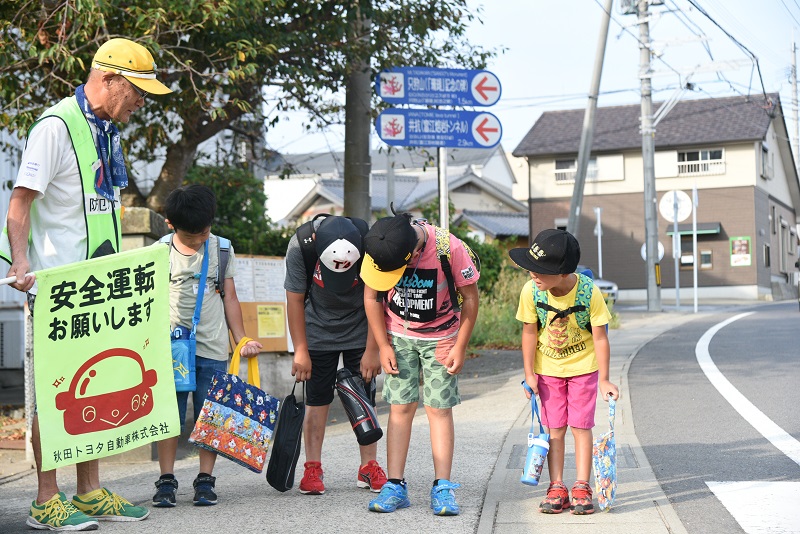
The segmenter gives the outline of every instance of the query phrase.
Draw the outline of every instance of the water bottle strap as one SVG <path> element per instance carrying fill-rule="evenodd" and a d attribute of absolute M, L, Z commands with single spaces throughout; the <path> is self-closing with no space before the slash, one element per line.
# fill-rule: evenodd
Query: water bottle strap
<path fill-rule="evenodd" d="M 535 423 L 538 418 L 538 423 L 540 433 L 543 434 L 544 430 L 542 423 L 537 401 L 536 400 L 536 396 L 532 394 L 531 398 L 532 414 L 532 420 L 530 433 L 532 435 L 535 430 Z M 529 438 L 530 441 L 530 434 Z"/>

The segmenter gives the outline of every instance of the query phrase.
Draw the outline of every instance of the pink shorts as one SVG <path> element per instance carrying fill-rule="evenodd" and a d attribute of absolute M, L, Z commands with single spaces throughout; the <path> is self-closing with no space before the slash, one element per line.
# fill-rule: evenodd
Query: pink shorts
<path fill-rule="evenodd" d="M 539 394 L 542 405 L 542 424 L 549 428 L 561 428 L 567 426 L 580 429 L 592 429 L 595 425 L 594 417 L 596 405 L 599 372 L 595 372 L 577 376 L 564 378 L 538 375 L 538 382 Z"/>

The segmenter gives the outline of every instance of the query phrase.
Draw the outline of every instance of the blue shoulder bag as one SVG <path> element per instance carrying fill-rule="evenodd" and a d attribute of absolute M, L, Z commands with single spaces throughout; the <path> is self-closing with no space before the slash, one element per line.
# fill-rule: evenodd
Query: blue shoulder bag
<path fill-rule="evenodd" d="M 171 331 L 171 346 L 175 388 L 177 392 L 196 391 L 196 331 L 200 316 L 206 286 L 208 267 L 208 239 L 204 244 L 204 254 L 201 271 L 195 310 L 192 320 L 192 328 L 178 325 Z"/>

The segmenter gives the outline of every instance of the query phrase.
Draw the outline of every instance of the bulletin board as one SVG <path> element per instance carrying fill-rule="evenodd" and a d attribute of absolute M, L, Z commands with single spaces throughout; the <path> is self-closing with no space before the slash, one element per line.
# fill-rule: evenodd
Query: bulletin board
<path fill-rule="evenodd" d="M 288 326 L 287 322 L 285 292 L 283 285 L 285 274 L 285 263 L 282 257 L 244 255 L 237 254 L 235 280 L 237 295 L 241 306 L 245 331 L 248 336 L 260 342 L 263 347 L 262 352 L 284 352 L 288 350 Z"/>

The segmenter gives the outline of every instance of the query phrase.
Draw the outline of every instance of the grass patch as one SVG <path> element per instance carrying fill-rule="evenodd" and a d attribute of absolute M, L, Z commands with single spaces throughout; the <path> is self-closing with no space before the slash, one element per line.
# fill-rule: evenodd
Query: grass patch
<path fill-rule="evenodd" d="M 479 312 L 477 322 L 471 337 L 471 345 L 475 348 L 514 349 L 520 348 L 521 341 L 522 323 L 515 318 L 518 306 L 521 289 L 530 277 L 526 271 L 504 265 L 490 293 L 481 294 Z"/>

